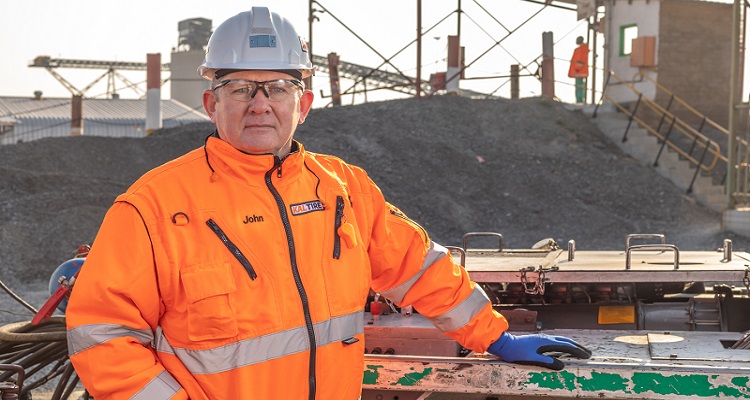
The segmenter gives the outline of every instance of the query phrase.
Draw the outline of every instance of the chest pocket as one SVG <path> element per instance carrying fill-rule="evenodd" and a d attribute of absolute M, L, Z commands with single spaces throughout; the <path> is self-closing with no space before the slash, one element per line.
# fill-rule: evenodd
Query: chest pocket
<path fill-rule="evenodd" d="M 173 229 L 173 243 L 181 244 L 174 247 L 172 262 L 180 266 L 180 280 L 183 293 L 172 306 L 177 308 L 181 319 L 176 325 L 184 328 L 182 335 L 191 341 L 205 341 L 225 339 L 237 336 L 253 337 L 281 330 L 284 314 L 279 303 L 279 293 L 283 293 L 274 270 L 268 268 L 269 262 L 259 257 L 254 250 L 267 248 L 268 244 L 259 232 L 240 231 L 219 213 L 212 211 L 190 214 L 191 229 Z"/>
<path fill-rule="evenodd" d="M 367 250 L 361 237 L 356 218 L 348 198 L 345 194 L 331 190 L 327 193 L 330 203 L 335 204 L 334 212 L 328 214 L 324 230 L 325 237 L 323 255 L 323 277 L 326 287 L 329 308 L 332 316 L 344 315 L 363 310 L 369 290 L 371 277 L 369 259 L 367 255 Z"/>
<path fill-rule="evenodd" d="M 212 265 L 200 265 L 188 268 L 180 274 L 185 291 L 187 303 L 187 331 L 189 339 L 196 341 L 227 338 L 238 334 L 238 326 L 236 316 L 236 294 L 237 288 L 229 262 Z"/>

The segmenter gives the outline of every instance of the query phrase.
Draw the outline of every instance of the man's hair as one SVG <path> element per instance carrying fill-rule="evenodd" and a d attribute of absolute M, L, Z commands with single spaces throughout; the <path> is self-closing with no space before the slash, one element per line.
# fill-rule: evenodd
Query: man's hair
<path fill-rule="evenodd" d="M 583 36 L 578 36 L 576 39 L 576 44 L 581 44 L 585 41 L 584 40 Z"/>

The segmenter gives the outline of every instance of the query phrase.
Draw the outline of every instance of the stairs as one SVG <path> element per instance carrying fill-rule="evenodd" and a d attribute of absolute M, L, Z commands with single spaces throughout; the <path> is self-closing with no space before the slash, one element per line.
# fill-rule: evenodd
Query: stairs
<path fill-rule="evenodd" d="M 724 185 L 714 184 L 712 176 L 705 176 L 699 172 L 695 177 L 696 169 L 687 161 L 680 158 L 678 154 L 665 147 L 659 156 L 661 145 L 655 136 L 649 134 L 647 130 L 640 127 L 635 121 L 631 124 L 627 134 L 627 139 L 624 143 L 622 140 L 628 126 L 628 116 L 622 112 L 618 112 L 612 104 L 605 103 L 596 110 L 596 117 L 592 119 L 602 132 L 607 136 L 627 154 L 653 169 L 682 189 L 698 202 L 708 208 L 717 212 L 724 212 L 727 207 L 727 198 Z M 576 106 L 585 114 L 593 118 L 595 106 Z M 653 165 L 658 156 L 658 165 Z M 696 180 L 691 185 L 694 175 Z"/>

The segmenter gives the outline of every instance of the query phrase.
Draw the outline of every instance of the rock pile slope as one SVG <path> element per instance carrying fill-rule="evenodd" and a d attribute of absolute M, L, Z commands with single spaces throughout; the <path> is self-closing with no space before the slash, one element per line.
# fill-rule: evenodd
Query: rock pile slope
<path fill-rule="evenodd" d="M 627 233 L 662 233 L 681 249 L 713 249 L 721 246 L 724 238 L 733 239 L 736 250 L 748 249 L 749 239 L 720 231 L 720 216 L 695 203 L 689 196 L 662 177 L 619 151 L 583 113 L 567 110 L 561 104 L 539 98 L 519 100 L 482 100 L 445 96 L 420 100 L 410 99 L 314 110 L 295 135 L 310 151 L 333 154 L 366 169 L 390 201 L 427 229 L 439 244 L 459 245 L 465 232 L 490 231 L 503 233 L 507 248 L 527 248 L 543 238 L 553 238 L 564 247 L 569 239 L 576 239 L 578 249 L 623 249 Z M 0 147 L 0 278 L 5 282 L 47 281 L 51 271 L 70 256 L 80 243 L 92 243 L 103 216 L 115 197 L 146 171 L 201 145 L 212 128 L 211 124 L 196 124 L 158 131 L 144 139 L 89 137 L 52 138 Z M 495 246 L 477 241 L 476 246 Z"/>

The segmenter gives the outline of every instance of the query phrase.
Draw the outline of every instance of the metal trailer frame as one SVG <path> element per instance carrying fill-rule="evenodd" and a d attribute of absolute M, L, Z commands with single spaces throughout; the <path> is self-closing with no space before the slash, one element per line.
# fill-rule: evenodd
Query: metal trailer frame
<path fill-rule="evenodd" d="M 450 343 L 440 342 L 440 332 L 420 315 L 395 314 L 375 316 L 365 315 L 366 344 L 369 349 L 393 354 L 365 354 L 364 400 L 387 399 L 411 400 L 424 399 L 510 399 L 534 397 L 565 398 L 647 399 L 750 399 L 750 349 L 730 348 L 748 340 L 749 333 L 727 332 L 720 315 L 717 321 L 700 321 L 697 314 L 681 331 L 646 330 L 636 322 L 622 324 L 607 322 L 606 309 L 617 308 L 618 303 L 588 304 L 599 309 L 598 324 L 594 313 L 594 329 L 546 329 L 536 321 L 536 312 L 526 310 L 506 310 L 511 332 L 526 333 L 532 331 L 569 337 L 594 352 L 589 360 L 562 357 L 567 367 L 561 371 L 507 363 L 487 354 L 471 354 L 461 358 Z M 543 294 L 545 286 L 590 283 L 598 284 L 621 283 L 715 282 L 730 283 L 745 290 L 744 299 L 750 291 L 750 253 L 732 251 L 730 241 L 717 251 L 690 251 L 681 253 L 676 246 L 665 244 L 663 235 L 628 235 L 623 251 L 575 251 L 575 241 L 569 242 L 567 252 L 557 246 L 516 250 L 503 249 L 503 236 L 495 233 L 473 233 L 466 236 L 494 236 L 500 239 L 498 249 L 468 249 L 466 245 L 449 249 L 460 254 L 462 264 L 473 281 L 480 283 L 520 283 L 526 293 Z M 630 239 L 660 239 L 662 243 L 630 245 Z M 622 306 L 632 315 L 635 311 L 635 304 Z"/>
<path fill-rule="evenodd" d="M 750 351 L 725 349 L 724 344 L 740 339 L 742 333 L 728 332 L 665 332 L 553 330 L 544 333 L 570 337 L 594 351 L 591 360 L 564 359 L 567 367 L 560 372 L 537 367 L 505 363 L 492 356 L 473 354 L 467 357 L 446 357 L 379 355 L 367 355 L 365 361 L 364 388 L 368 391 L 403 391 L 417 395 L 427 393 L 453 393 L 532 397 L 631 399 L 726 399 L 750 399 Z"/>

